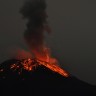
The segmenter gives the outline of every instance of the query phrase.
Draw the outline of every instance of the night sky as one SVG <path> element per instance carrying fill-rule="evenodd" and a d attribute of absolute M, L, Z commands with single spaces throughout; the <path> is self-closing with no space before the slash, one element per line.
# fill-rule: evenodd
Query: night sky
<path fill-rule="evenodd" d="M 47 11 L 49 16 L 48 20 L 53 32 L 50 36 L 46 35 L 46 41 L 50 47 L 52 51 L 53 56 L 57 58 L 59 61 L 61 66 L 75 76 L 83 80 L 92 84 L 96 84 L 96 11 L 96 7 L 95 5 L 96 3 L 90 0 L 64 0 L 46 0 L 48 5 Z M 25 22 L 22 18 L 21 14 L 19 12 L 20 6 L 21 8 L 25 0 L 0 0 L 0 62 L 2 62 L 10 58 L 12 52 L 14 53 L 16 49 L 20 48 L 21 49 L 28 50 L 26 43 L 24 41 L 23 37 L 24 31 L 26 27 Z"/>

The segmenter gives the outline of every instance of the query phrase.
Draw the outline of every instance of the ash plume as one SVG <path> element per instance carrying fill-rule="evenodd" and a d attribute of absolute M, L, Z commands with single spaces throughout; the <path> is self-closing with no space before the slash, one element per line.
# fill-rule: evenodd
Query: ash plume
<path fill-rule="evenodd" d="M 48 17 L 46 11 L 47 4 L 46 4 L 45 0 L 27 0 L 24 4 L 20 11 L 20 12 L 23 16 L 23 19 L 27 20 L 27 24 L 25 25 L 27 25 L 27 29 L 25 30 L 24 37 L 29 47 L 33 53 L 34 54 L 36 55 L 36 53 L 42 54 L 43 53 L 44 45 L 44 33 L 46 32 L 50 32 L 50 27 L 48 26 L 47 17 Z"/>

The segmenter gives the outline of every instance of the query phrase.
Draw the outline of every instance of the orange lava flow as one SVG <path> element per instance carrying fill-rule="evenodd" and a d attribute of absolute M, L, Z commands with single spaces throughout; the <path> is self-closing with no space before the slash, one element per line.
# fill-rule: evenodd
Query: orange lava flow
<path fill-rule="evenodd" d="M 58 73 L 65 77 L 69 77 L 69 74 L 61 68 L 58 66 L 54 64 L 46 63 L 48 62 L 39 61 L 40 64 L 48 68 L 53 71 Z"/>
<path fill-rule="evenodd" d="M 23 60 L 22 60 L 18 62 L 16 63 L 18 64 L 15 64 L 11 65 L 11 69 L 15 70 L 19 70 L 18 71 L 20 75 L 22 73 L 22 69 L 29 71 L 32 71 L 37 67 L 41 65 L 42 65 L 55 72 L 60 74 L 61 75 L 65 77 L 69 77 L 69 74 L 61 68 L 58 66 L 54 64 L 51 64 L 47 62 L 36 59 L 25 59 Z M 21 66 L 21 67 L 20 68 L 20 66 Z"/>
<path fill-rule="evenodd" d="M 31 59 L 30 58 L 26 59 L 22 59 L 16 62 L 16 64 L 12 64 L 10 68 L 11 70 L 12 68 L 15 72 L 17 70 L 20 75 L 22 72 L 22 70 L 30 71 L 34 71 L 34 69 L 37 69 L 35 68 L 42 65 L 51 70 L 54 72 L 55 72 L 65 77 L 69 77 L 69 73 L 68 73 L 64 70 L 61 68 L 60 67 L 57 60 L 55 58 L 51 57 L 50 50 L 47 48 L 45 46 L 43 51 L 41 52 L 43 52 L 41 55 L 38 51 L 34 50 L 36 51 L 33 51 L 35 55 L 35 58 Z"/>

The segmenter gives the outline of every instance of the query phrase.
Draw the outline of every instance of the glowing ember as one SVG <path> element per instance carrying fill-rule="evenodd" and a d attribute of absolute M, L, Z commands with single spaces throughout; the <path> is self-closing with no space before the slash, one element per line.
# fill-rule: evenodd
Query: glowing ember
<path fill-rule="evenodd" d="M 65 77 L 68 77 L 69 75 L 69 74 L 58 66 L 54 64 L 49 63 L 44 61 L 42 61 L 38 59 L 25 59 L 23 60 L 22 60 L 16 63 L 17 64 L 12 64 L 10 68 L 14 70 L 14 71 L 18 70 L 18 73 L 21 74 L 22 73 L 22 69 L 29 71 L 33 71 L 36 67 L 42 65 L 53 71 L 58 73 Z"/>

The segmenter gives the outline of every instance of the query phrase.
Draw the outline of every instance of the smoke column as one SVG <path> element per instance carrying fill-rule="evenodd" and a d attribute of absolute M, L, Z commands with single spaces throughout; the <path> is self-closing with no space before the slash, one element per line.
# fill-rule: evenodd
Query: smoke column
<path fill-rule="evenodd" d="M 31 51 L 34 55 L 34 56 L 38 58 L 42 57 L 44 58 L 46 57 L 46 53 L 47 51 L 48 53 L 48 48 L 46 52 L 46 50 L 44 39 L 44 33 L 47 32 L 49 33 L 50 31 L 50 27 L 48 26 L 47 17 L 48 17 L 46 11 L 46 4 L 45 0 L 27 0 L 24 4 L 20 11 L 20 12 L 23 16 L 23 20 L 24 18 L 27 22 L 27 29 L 25 30 L 24 37 Z"/>

